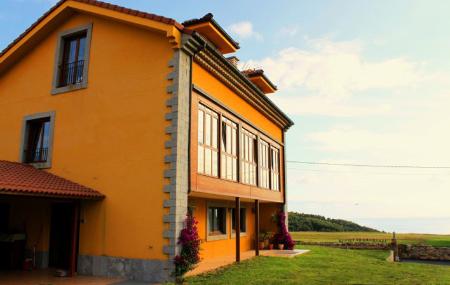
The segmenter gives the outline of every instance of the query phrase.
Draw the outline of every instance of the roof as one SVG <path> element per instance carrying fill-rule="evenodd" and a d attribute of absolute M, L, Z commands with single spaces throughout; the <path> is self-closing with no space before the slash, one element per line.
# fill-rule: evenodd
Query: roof
<path fill-rule="evenodd" d="M 0 160 L 0 194 L 4 194 L 30 196 L 35 196 L 54 197 L 78 199 L 101 199 L 105 196 L 99 192 L 66 179 L 50 173 L 46 171 L 37 169 L 30 165 L 14 162 Z"/>
<path fill-rule="evenodd" d="M 184 26 L 179 23 L 176 20 L 158 15 L 137 10 L 131 9 L 116 5 L 100 1 L 94 0 L 71 0 L 72 1 L 77 2 L 84 3 L 119 12 L 139 17 L 148 19 L 175 26 L 180 30 L 183 30 Z M 70 0 L 68 0 L 60 0 L 36 21 L 12 42 L 2 51 L 0 53 L 0 57 L 4 54 L 18 42 L 23 38 L 35 27 L 50 14 L 64 3 Z"/>
<path fill-rule="evenodd" d="M 249 78 L 261 76 L 273 90 L 277 90 L 277 86 L 270 81 L 266 75 L 265 75 L 263 70 L 261 69 L 248 69 L 246 70 L 240 71 Z"/>
<path fill-rule="evenodd" d="M 236 50 L 240 48 L 239 43 L 234 40 L 214 19 L 212 18 L 214 17 L 212 13 L 209 13 L 200 18 L 192 19 L 183 22 L 182 25 L 186 28 L 184 29 L 188 29 L 191 27 L 197 26 L 197 25 L 205 23 L 211 23 L 222 35 L 222 36 L 226 38 Z"/>

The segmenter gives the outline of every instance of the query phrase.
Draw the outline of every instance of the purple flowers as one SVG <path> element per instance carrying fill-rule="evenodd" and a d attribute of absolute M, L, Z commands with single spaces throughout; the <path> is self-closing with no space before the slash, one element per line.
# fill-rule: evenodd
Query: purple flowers
<path fill-rule="evenodd" d="M 197 222 L 194 217 L 190 214 L 188 214 L 185 221 L 185 228 L 181 231 L 178 243 L 181 247 L 181 253 L 174 258 L 175 270 L 174 275 L 178 278 L 183 276 L 187 272 L 193 268 L 200 260 L 199 249 L 200 251 L 200 244 L 201 242 L 198 233 Z"/>
<path fill-rule="evenodd" d="M 291 250 L 295 247 L 295 242 L 293 241 L 291 236 L 287 229 L 286 220 L 286 213 L 282 211 L 281 210 L 278 214 L 277 220 L 278 226 L 278 233 L 274 235 L 273 240 L 274 244 L 284 244 L 284 248 L 290 250 Z"/>

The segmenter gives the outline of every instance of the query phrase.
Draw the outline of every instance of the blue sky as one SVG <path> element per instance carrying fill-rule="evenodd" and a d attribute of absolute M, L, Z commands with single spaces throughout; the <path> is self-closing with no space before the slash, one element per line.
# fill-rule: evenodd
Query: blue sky
<path fill-rule="evenodd" d="M 351 163 L 432 165 L 450 165 L 449 109 L 450 105 L 450 38 L 448 31 L 450 24 L 450 1 L 386 1 L 155 1 L 139 0 L 129 1 L 109 0 L 113 3 L 174 18 L 181 21 L 213 12 L 216 20 L 228 30 L 242 45 L 237 54 L 243 67 L 262 67 L 279 87 L 279 93 L 269 96 L 293 118 L 296 124 L 288 133 L 288 160 Z M 308 166 L 288 163 L 289 209 L 304 212 L 349 219 L 388 231 L 450 233 L 450 170 L 398 169 L 374 169 L 322 166 Z M 56 1 L 46 0 L 0 0 L 0 48 L 4 47 L 48 9 Z"/>

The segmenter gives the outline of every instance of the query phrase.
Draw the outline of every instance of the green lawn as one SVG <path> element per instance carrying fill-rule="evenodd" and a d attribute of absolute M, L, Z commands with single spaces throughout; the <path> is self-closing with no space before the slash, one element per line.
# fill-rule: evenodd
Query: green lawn
<path fill-rule="evenodd" d="M 364 232 L 290 232 L 294 240 L 309 242 L 336 242 L 340 240 L 357 239 L 385 239 L 389 241 L 392 237 L 392 233 Z M 400 243 L 405 243 L 414 244 L 421 243 L 428 244 L 436 246 L 450 246 L 450 235 L 417 234 L 397 234 L 397 238 Z"/>
<path fill-rule="evenodd" d="M 450 266 L 431 265 L 408 263 L 393 263 L 386 261 L 389 252 L 384 251 L 350 250 L 313 246 L 301 246 L 302 249 L 311 249 L 309 253 L 290 259 L 286 258 L 260 257 L 233 265 L 209 274 L 193 277 L 187 279 L 188 284 L 295 284 L 305 284 L 309 285 L 320 284 L 400 284 L 410 285 L 419 284 L 450 284 Z"/>

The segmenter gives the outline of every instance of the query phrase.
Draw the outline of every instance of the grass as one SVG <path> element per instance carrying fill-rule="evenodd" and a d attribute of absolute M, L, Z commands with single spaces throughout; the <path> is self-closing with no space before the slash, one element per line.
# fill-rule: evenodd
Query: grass
<path fill-rule="evenodd" d="M 309 253 L 291 259 L 270 257 L 260 257 L 245 261 L 208 274 L 188 278 L 186 283 L 191 284 L 297 284 L 313 285 L 318 284 L 375 284 L 379 285 L 388 284 L 409 285 L 422 284 L 450 284 L 450 266 L 407 263 L 393 263 L 386 261 L 388 251 L 349 250 L 315 246 L 301 246 L 302 249 L 311 249 Z"/>
<path fill-rule="evenodd" d="M 291 232 L 293 239 L 306 242 L 336 242 L 340 240 L 357 239 L 385 239 L 389 242 L 392 237 L 392 233 L 366 232 Z M 416 244 L 427 244 L 437 246 L 446 246 L 450 247 L 450 235 L 419 234 L 396 234 L 399 243 Z"/>

